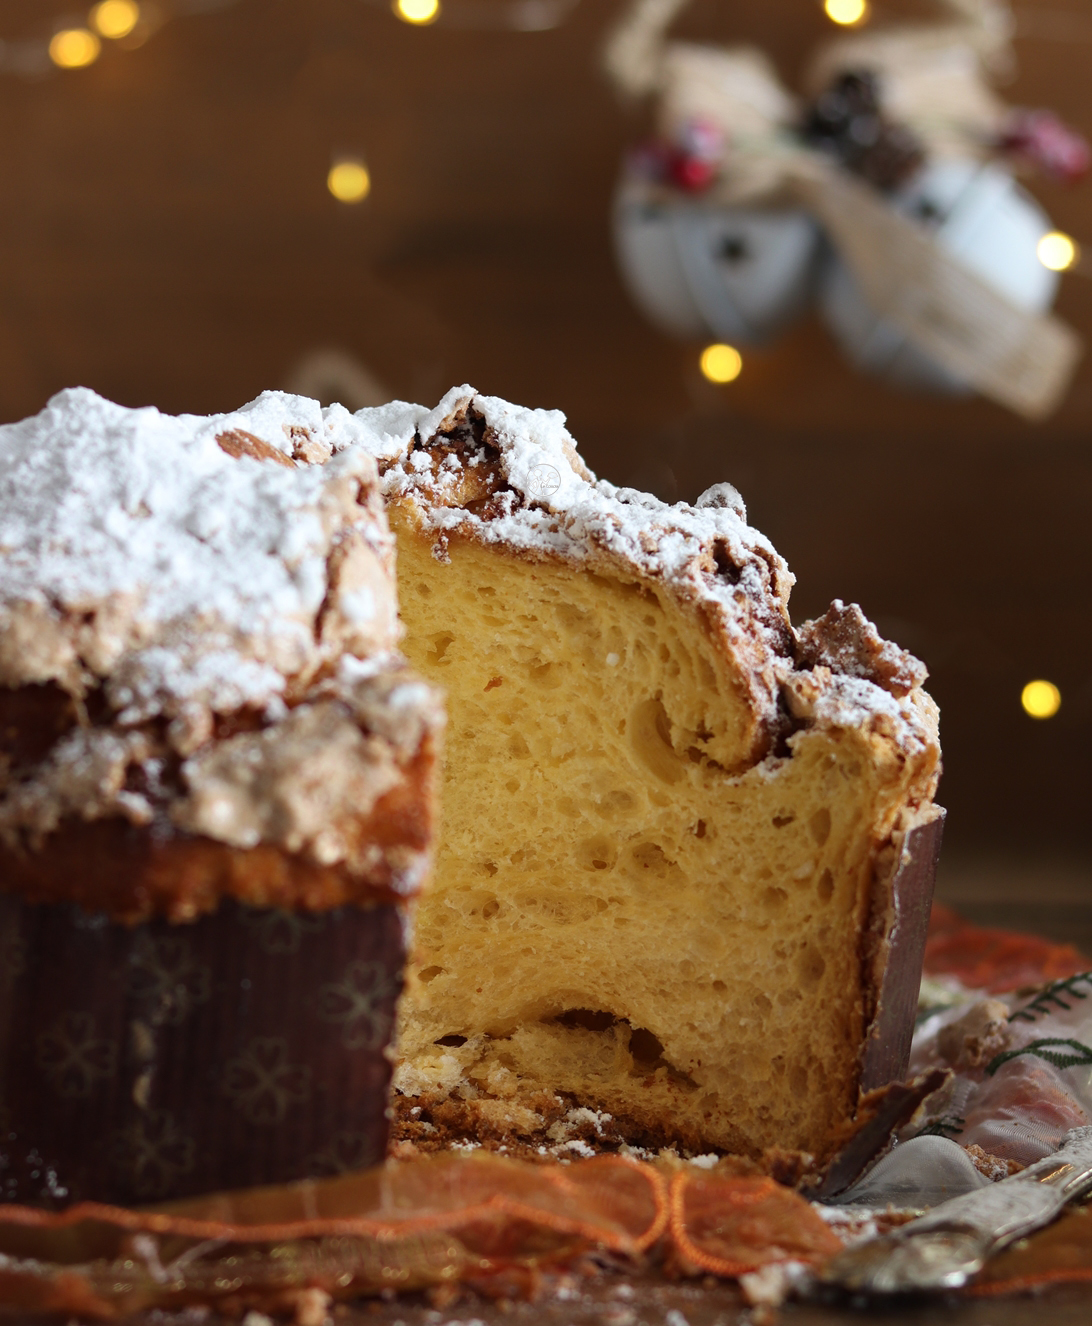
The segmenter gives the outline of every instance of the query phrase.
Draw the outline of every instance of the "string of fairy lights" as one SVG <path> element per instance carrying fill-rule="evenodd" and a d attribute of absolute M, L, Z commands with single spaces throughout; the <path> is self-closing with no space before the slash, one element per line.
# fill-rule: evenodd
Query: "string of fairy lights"
<path fill-rule="evenodd" d="M 75 20 L 69 15 L 60 21 L 51 34 L 0 41 L 0 72 L 36 78 L 54 69 L 77 70 L 95 64 L 108 44 L 130 51 L 141 46 L 170 19 L 227 8 L 239 0 L 101 0 L 90 8 L 84 21 Z M 441 22 L 447 28 L 540 32 L 559 27 L 576 7 L 580 0 L 363 0 L 392 10 L 397 19 L 419 28 Z"/>
<path fill-rule="evenodd" d="M 51 36 L 0 42 L 0 71 L 34 77 L 52 70 L 83 70 L 98 60 L 107 44 L 129 51 L 142 46 L 154 32 L 172 18 L 229 7 L 239 0 L 174 0 L 169 9 L 154 0 L 100 0 L 89 9 L 85 22 L 73 22 L 70 18 L 58 24 Z M 389 7 L 396 18 L 413 27 L 428 27 L 442 20 L 446 27 L 540 33 L 558 27 L 578 5 L 580 0 L 369 0 L 373 4 Z M 326 177 L 327 189 L 338 202 L 349 205 L 362 203 L 371 193 L 372 179 L 366 162 L 358 156 L 340 156 L 332 162 Z"/>
<path fill-rule="evenodd" d="M 85 22 L 64 21 L 48 36 L 0 42 L 0 72 L 35 77 L 56 70 L 80 70 L 94 64 L 108 45 L 124 50 L 136 50 L 170 19 L 228 8 L 239 0 L 172 0 L 117 0 L 99 0 L 88 10 Z M 388 6 L 396 18 L 409 26 L 425 28 L 438 23 L 451 27 L 536 32 L 559 27 L 580 0 L 364 0 L 374 5 Z M 362 157 L 340 156 L 333 161 L 326 176 L 327 190 L 339 203 L 349 206 L 362 204 L 372 192 L 372 176 Z M 720 388 L 739 380 L 745 366 L 739 349 L 723 342 L 704 346 L 697 362 L 703 379 Z M 1081 270 L 1081 252 L 1076 240 L 1061 231 L 1052 231 L 1042 236 L 1036 249 L 1040 263 L 1055 272 Z M 1034 720 L 1046 720 L 1058 714 L 1062 701 L 1060 689 L 1054 682 L 1039 678 L 1026 683 L 1019 698 L 1024 712 Z M 861 28 L 871 19 L 871 0 L 820 0 L 825 15 L 833 24 L 845 28 Z"/>
<path fill-rule="evenodd" d="M 124 50 L 136 50 L 170 19 L 224 9 L 236 4 L 239 0 L 100 0 L 93 4 L 82 21 L 69 14 L 56 23 L 51 33 L 18 39 L 0 40 L 0 72 L 34 79 L 55 70 L 79 70 L 94 64 L 108 45 Z"/>

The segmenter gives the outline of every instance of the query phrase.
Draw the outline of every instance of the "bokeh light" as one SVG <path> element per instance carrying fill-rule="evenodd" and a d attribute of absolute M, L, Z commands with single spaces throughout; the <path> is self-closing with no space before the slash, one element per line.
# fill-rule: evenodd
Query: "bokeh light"
<path fill-rule="evenodd" d="M 1071 237 L 1060 231 L 1050 231 L 1041 238 L 1037 246 L 1037 256 L 1043 265 L 1052 271 L 1064 271 L 1074 266 L 1080 256 L 1078 244 Z"/>
<path fill-rule="evenodd" d="M 50 59 L 60 68 L 71 69 L 85 67 L 91 64 L 97 59 L 101 49 L 101 42 L 94 32 L 84 28 L 70 28 L 58 31 L 51 40 L 48 48 Z"/>
<path fill-rule="evenodd" d="M 101 37 L 116 40 L 126 37 L 133 31 L 140 19 L 139 5 L 133 0 L 102 0 L 90 11 L 90 24 Z"/>
<path fill-rule="evenodd" d="M 867 0 L 824 0 L 824 10 L 828 18 L 833 22 L 842 26 L 851 26 L 860 24 L 868 17 L 869 7 Z"/>
<path fill-rule="evenodd" d="M 702 373 L 709 381 L 719 384 L 731 383 L 738 377 L 742 369 L 742 357 L 737 349 L 729 345 L 717 343 L 706 347 L 701 354 L 700 365 Z"/>
<path fill-rule="evenodd" d="M 393 0 L 393 8 L 396 15 L 404 21 L 416 25 L 426 25 L 432 23 L 440 14 L 440 0 Z"/>
<path fill-rule="evenodd" d="M 1058 712 L 1061 702 L 1061 694 L 1059 688 L 1049 681 L 1038 679 L 1027 682 L 1021 693 L 1021 704 L 1027 715 L 1037 719 L 1045 719 L 1053 716 Z"/>
<path fill-rule="evenodd" d="M 371 184 L 370 175 L 364 163 L 358 160 L 340 160 L 332 166 L 327 177 L 327 185 L 330 192 L 335 198 L 344 203 L 357 203 L 363 201 L 370 192 Z"/>

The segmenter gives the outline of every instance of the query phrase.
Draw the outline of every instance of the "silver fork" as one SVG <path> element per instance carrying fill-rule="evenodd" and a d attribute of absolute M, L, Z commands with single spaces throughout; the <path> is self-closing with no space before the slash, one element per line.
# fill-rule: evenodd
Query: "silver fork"
<path fill-rule="evenodd" d="M 890 1233 L 843 1251 L 824 1267 L 819 1278 L 824 1283 L 867 1294 L 881 1294 L 955 1289 L 963 1285 L 998 1251 L 1052 1221 L 1066 1204 L 1092 1191 L 1092 1125 L 1069 1131 L 1058 1151 L 1013 1176 L 990 1187 L 957 1197 Z"/>

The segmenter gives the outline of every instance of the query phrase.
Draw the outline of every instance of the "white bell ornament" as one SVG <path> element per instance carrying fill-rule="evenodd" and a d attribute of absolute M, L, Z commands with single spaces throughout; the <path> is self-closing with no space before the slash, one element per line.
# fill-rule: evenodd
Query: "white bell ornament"
<path fill-rule="evenodd" d="M 627 291 L 651 322 L 667 333 L 684 338 L 716 338 L 743 345 L 756 345 L 770 340 L 796 318 L 813 297 L 821 243 L 818 227 L 805 211 L 791 208 L 726 206 L 696 199 L 672 197 L 648 181 L 628 176 L 616 193 L 613 221 L 616 254 Z"/>
<path fill-rule="evenodd" d="M 938 158 L 926 163 L 891 199 L 892 207 L 932 230 L 940 247 L 1025 312 L 1043 313 L 1052 306 L 1059 282 L 1059 274 L 1045 267 L 1038 257 L 1038 243 L 1052 227 L 1049 218 L 1036 201 L 1000 165 L 957 158 Z M 903 332 L 871 309 L 844 261 L 834 250 L 826 251 L 819 280 L 819 305 L 825 321 L 849 359 L 859 368 L 906 387 L 951 394 L 971 394 L 972 387 L 956 373 L 910 344 Z"/>

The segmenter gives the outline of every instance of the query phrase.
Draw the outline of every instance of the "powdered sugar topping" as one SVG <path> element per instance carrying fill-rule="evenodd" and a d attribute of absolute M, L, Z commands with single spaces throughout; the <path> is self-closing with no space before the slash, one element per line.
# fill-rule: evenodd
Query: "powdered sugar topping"
<path fill-rule="evenodd" d="M 365 411 L 355 417 L 368 428 L 388 430 L 364 443 L 381 464 L 384 493 L 415 504 L 421 523 L 440 537 L 457 532 L 529 555 L 585 561 L 605 558 L 661 581 L 684 598 L 705 600 L 718 611 L 722 627 L 739 646 L 762 635 L 769 655 L 783 657 L 792 651 L 786 604 L 794 577 L 766 538 L 745 523 L 742 501 L 695 506 L 666 504 L 652 495 L 599 480 L 584 466 L 560 411 L 522 408 L 464 385 L 450 390 L 433 410 Z M 465 424 L 470 416 L 482 421 L 484 445 L 442 452 L 429 444 Z M 493 488 L 487 514 L 465 509 L 466 492 L 492 467 L 504 482 Z"/>
<path fill-rule="evenodd" d="M 390 540 L 377 496 L 375 461 L 359 442 L 373 433 L 340 406 L 326 410 L 307 398 L 268 392 L 236 413 L 207 417 L 167 416 L 152 408 L 125 409 L 81 388 L 57 394 L 38 416 L 0 428 L 0 684 L 58 681 L 76 694 L 108 675 L 112 701 L 129 722 L 161 712 L 175 714 L 191 701 L 223 710 L 264 702 L 283 691 L 286 678 L 308 674 L 346 647 L 360 655 L 391 646 L 396 638 Z M 216 439 L 225 435 L 250 437 L 285 459 L 279 464 L 226 454 Z M 335 577 L 330 557 L 351 532 Z"/>
<path fill-rule="evenodd" d="M 559 557 L 584 563 L 607 562 L 626 573 L 649 577 L 683 600 L 701 602 L 736 656 L 745 660 L 755 705 L 767 710 L 772 728 L 784 687 L 797 719 L 843 727 L 878 726 L 899 745 L 919 748 L 935 739 L 935 713 L 917 699 L 926 670 L 911 656 L 882 640 L 858 608 L 837 603 L 820 622 L 805 624 L 798 640 L 788 621 L 788 600 L 794 578 L 767 538 L 747 524 L 744 501 L 730 484 L 715 484 L 692 505 L 664 503 L 652 495 L 599 480 L 583 465 L 560 411 L 522 408 L 464 385 L 451 389 L 432 411 L 399 403 L 355 415 L 367 434 L 363 444 L 379 461 L 385 495 L 411 507 L 421 528 L 436 535 L 435 556 L 445 557 L 445 539 L 456 533 L 533 558 Z"/>
<path fill-rule="evenodd" d="M 434 410 L 416 412 L 406 406 L 398 417 L 400 434 L 389 432 L 366 443 L 376 457 L 389 463 L 382 476 L 385 493 L 406 497 L 417 491 L 429 493 L 428 521 L 438 529 L 487 524 L 470 512 L 438 506 L 446 489 L 456 489 L 462 464 L 476 464 L 449 455 L 438 473 L 433 472 L 427 450 L 413 450 L 416 439 L 426 442 L 469 407 L 481 415 L 500 454 L 499 464 L 513 496 L 508 514 L 493 513 L 482 536 L 530 550 L 578 557 L 591 544 L 599 547 L 615 545 L 625 555 L 656 563 L 666 577 L 685 572 L 699 549 L 720 538 L 742 557 L 759 549 L 783 579 L 786 598 L 793 579 L 767 539 L 746 524 L 738 509 L 725 505 L 669 505 L 646 493 L 597 480 L 581 462 L 561 411 L 524 408 L 477 392 L 467 384 L 449 391 Z M 369 426 L 380 411 L 360 411 L 356 418 Z M 656 548 L 650 549 L 648 535 L 655 536 Z"/>

